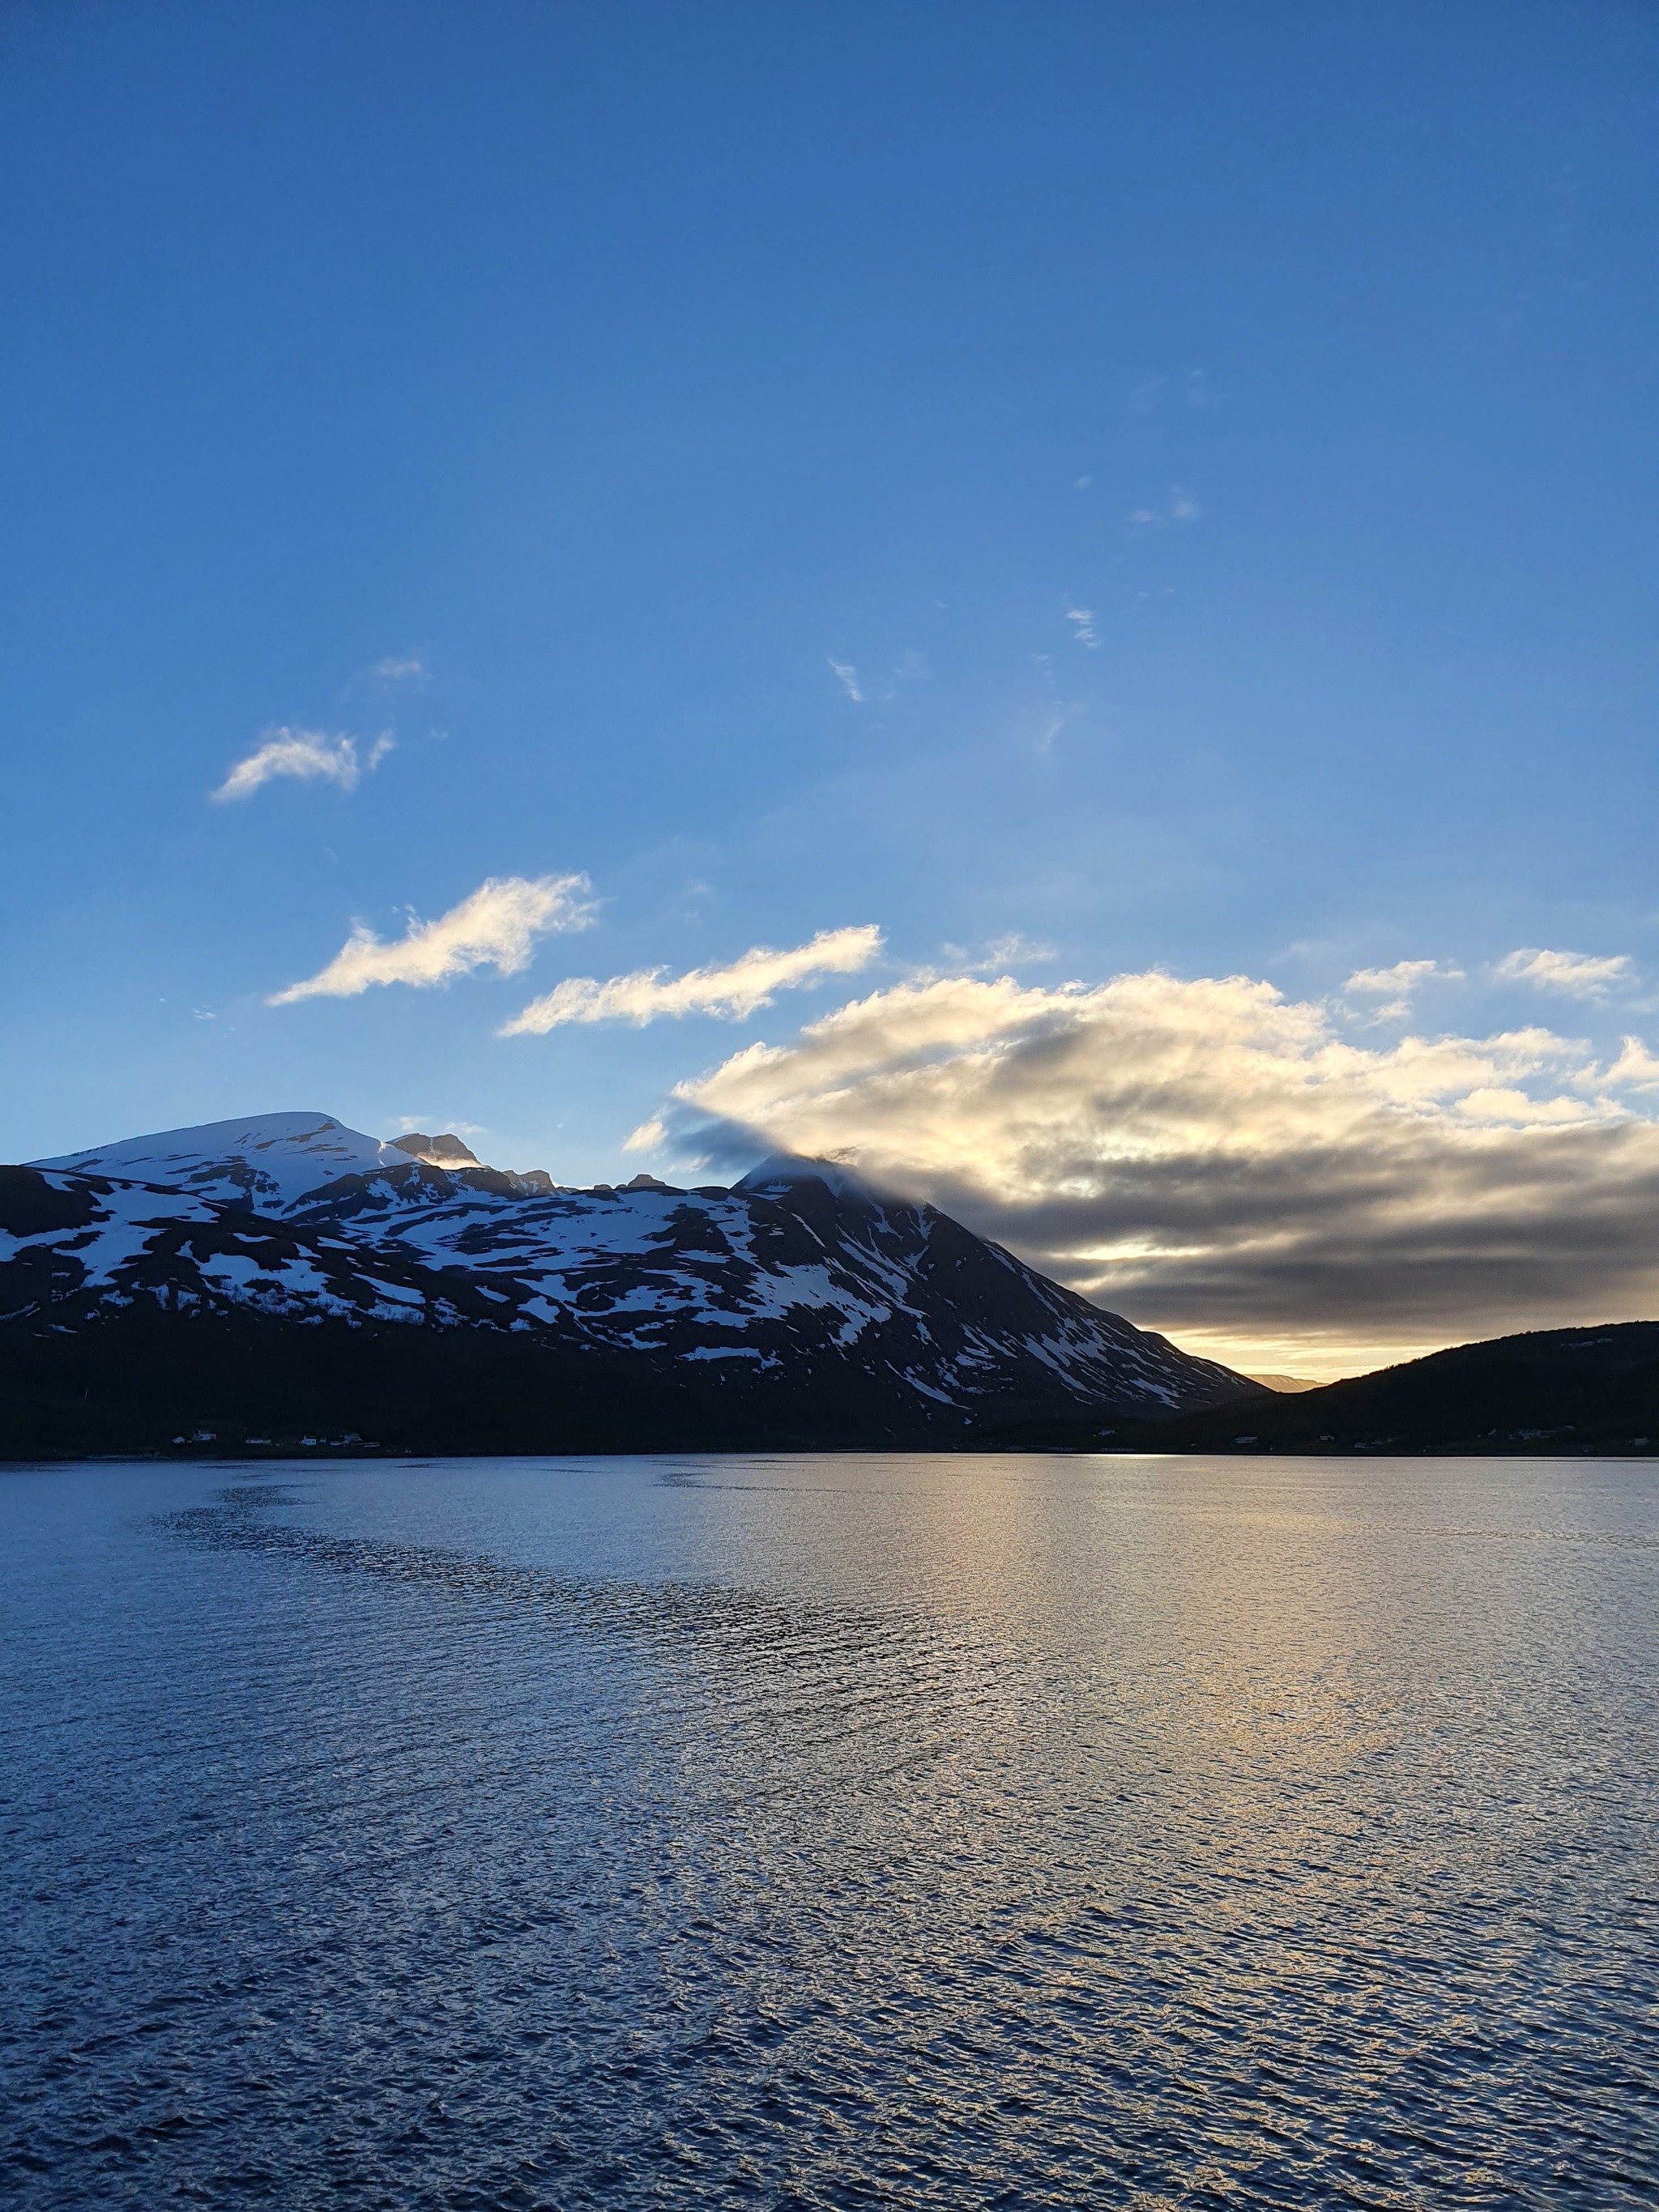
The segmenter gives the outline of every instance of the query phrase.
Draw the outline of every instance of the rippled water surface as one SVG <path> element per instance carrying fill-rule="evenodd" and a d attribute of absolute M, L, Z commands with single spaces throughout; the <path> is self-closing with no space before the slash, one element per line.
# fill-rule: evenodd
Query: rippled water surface
<path fill-rule="evenodd" d="M 265 2203 L 358 2208 L 1650 2205 L 1656 2202 L 1656 1469 L 1640 1464 L 794 1456 L 772 1458 L 63 1468 L 0 1474 L 5 1560 L 0 2055 L 8 2202 L 21 2208 Z"/>

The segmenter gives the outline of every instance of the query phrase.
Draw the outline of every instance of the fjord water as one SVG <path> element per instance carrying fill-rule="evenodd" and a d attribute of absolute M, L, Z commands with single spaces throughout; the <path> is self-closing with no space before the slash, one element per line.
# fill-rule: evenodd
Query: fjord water
<path fill-rule="evenodd" d="M 1596 2205 L 1655 2203 L 1656 1470 L 1638 1463 L 800 1456 L 285 1466 L 86 1466 L 0 1474 L 7 1575 L 3 1727 L 6 1970 L 0 1997 L 7 2197 L 21 2208 L 257 2203 L 337 2207 Z"/>

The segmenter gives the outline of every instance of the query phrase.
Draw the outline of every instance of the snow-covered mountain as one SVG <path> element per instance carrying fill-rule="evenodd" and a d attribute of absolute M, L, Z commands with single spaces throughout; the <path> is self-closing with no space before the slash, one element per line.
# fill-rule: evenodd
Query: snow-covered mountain
<path fill-rule="evenodd" d="M 281 1212 L 344 1179 L 409 1165 L 410 1158 L 431 1155 L 434 1140 L 422 1134 L 385 1142 L 362 1134 L 322 1114 L 281 1113 L 135 1137 L 85 1152 L 31 1164 L 42 1170 L 91 1173 L 172 1186 L 259 1212 Z M 457 1151 L 452 1164 L 477 1166 L 476 1157 L 451 1136 L 437 1141 Z"/>
<path fill-rule="evenodd" d="M 453 1135 L 376 1140 L 320 1114 L 277 1114 L 146 1136 L 0 1172 L 0 1449 L 169 1448 L 180 1437 L 228 1444 L 353 1433 L 392 1448 L 545 1449 L 746 1443 L 958 1443 L 1002 1420 L 1048 1414 L 1148 1416 L 1219 1404 L 1254 1386 L 1092 1305 L 933 1209 L 878 1193 L 839 1167 L 777 1157 L 733 1187 L 678 1189 L 643 1176 L 622 1188 L 578 1189 L 484 1166 Z"/>

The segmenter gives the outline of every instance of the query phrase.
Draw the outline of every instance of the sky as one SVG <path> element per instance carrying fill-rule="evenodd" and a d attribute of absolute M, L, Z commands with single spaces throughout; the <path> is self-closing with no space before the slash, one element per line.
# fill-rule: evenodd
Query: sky
<path fill-rule="evenodd" d="M 1247 1368 L 1324 1376 L 1485 1334 L 1659 1314 L 1659 887 L 1655 884 L 1659 15 L 1620 0 L 1397 0 L 1394 5 L 929 0 L 878 4 L 202 4 L 0 5 L 0 498 L 7 824 L 0 892 L 0 1158 L 25 1158 L 242 1113 L 318 1109 L 372 1133 L 455 1130 L 484 1158 L 574 1182 L 736 1174 L 775 1145 L 835 1156 L 947 1208 L 1130 1318 Z"/>

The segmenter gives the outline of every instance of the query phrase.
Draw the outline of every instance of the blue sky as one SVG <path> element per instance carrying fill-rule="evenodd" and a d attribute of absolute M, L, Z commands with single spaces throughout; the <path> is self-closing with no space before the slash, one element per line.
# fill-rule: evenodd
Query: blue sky
<path fill-rule="evenodd" d="M 1052 1029 L 1066 982 L 1248 977 L 1325 1025 L 1298 1049 L 1389 1054 L 1407 1037 L 1552 1036 L 1498 1055 L 1513 1133 L 1580 1101 L 1593 1144 L 1645 1142 L 1656 1097 L 1620 1041 L 1659 1042 L 1653 720 L 1659 19 L 1634 4 L 942 5 L 89 6 L 67 1 L 4 16 L 4 648 L 9 735 L 2 1154 L 16 1158 L 262 1108 L 324 1107 L 363 1129 L 464 1127 L 488 1158 L 585 1182 L 680 1158 L 623 1144 L 653 1120 L 711 1160 L 805 1131 L 900 1172 L 903 1147 L 870 1102 L 902 1061 L 865 1060 L 830 1109 L 703 1085 L 733 1056 L 866 997 L 1009 975 Z M 1177 1296 L 1049 1221 L 1032 1167 L 979 1176 L 957 1119 L 916 1173 L 969 1214 L 1143 1317 L 1226 1340 L 1236 1270 Z M 563 979 L 702 969 L 864 925 L 883 933 L 880 956 L 741 1006 L 498 1032 Z M 269 1002 L 328 969 L 356 927 L 391 945 L 497 882 L 589 881 L 497 964 Z M 1455 1334 L 1419 1302 L 1353 1324 L 1368 1345 Z M 211 796 L 270 744 L 307 746 L 310 768 Z M 1257 1332 L 1287 1357 L 1311 1330 L 1304 1289 Z M 1589 1261 L 1573 1300 L 1653 1300 Z M 1348 978 L 1429 960 L 1401 989 Z"/>

